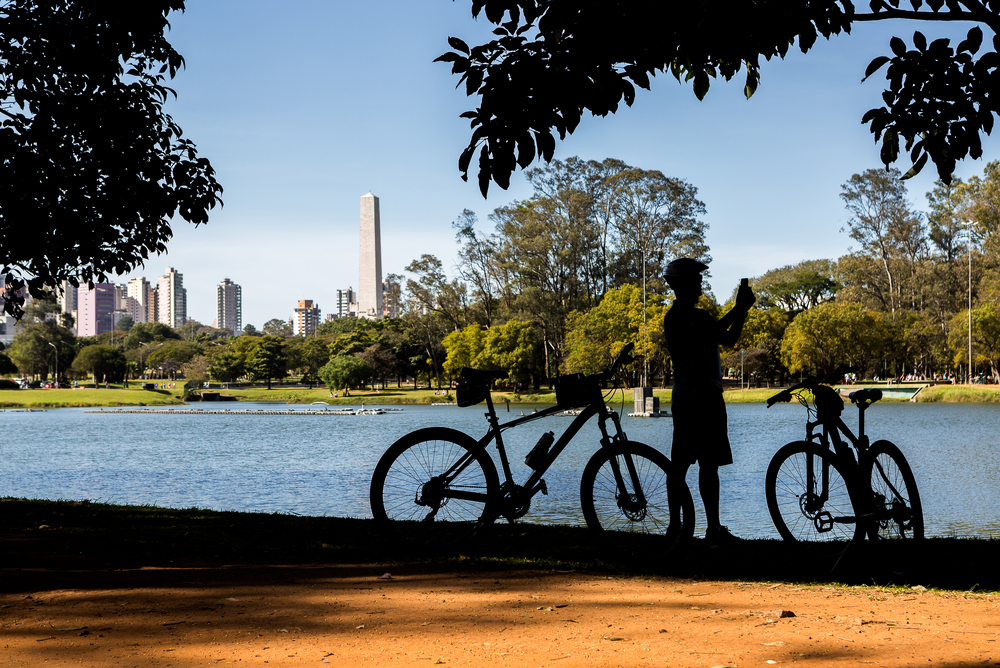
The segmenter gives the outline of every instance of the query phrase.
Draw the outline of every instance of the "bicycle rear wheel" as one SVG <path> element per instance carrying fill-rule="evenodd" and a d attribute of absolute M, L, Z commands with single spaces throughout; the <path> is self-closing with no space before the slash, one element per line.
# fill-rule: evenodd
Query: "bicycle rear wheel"
<path fill-rule="evenodd" d="M 770 462 L 765 481 L 765 492 L 769 511 L 776 528 L 783 539 L 789 541 L 814 541 L 818 542 L 849 541 L 861 532 L 855 517 L 850 487 L 840 468 L 837 458 L 828 450 L 810 441 L 791 442 L 779 449 Z"/>
<path fill-rule="evenodd" d="M 584 469 L 581 481 L 581 502 L 583 514 L 589 528 L 617 550 L 629 556 L 662 557 L 693 535 L 694 527 L 694 505 L 689 492 L 682 501 L 681 515 L 672 526 L 667 489 L 667 476 L 671 463 L 666 456 L 648 445 L 635 442 L 628 442 L 609 448 L 603 448 L 594 454 Z M 637 475 L 638 489 L 634 487 L 627 463 L 627 455 L 631 457 Z M 627 487 L 624 493 L 619 490 L 614 470 L 616 464 Z"/>
<path fill-rule="evenodd" d="M 867 522 L 870 539 L 922 539 L 924 535 L 922 508 L 914 476 L 909 465 L 899 448 L 889 441 L 881 440 L 873 444 L 864 458 L 869 463 L 866 478 L 870 481 L 872 496 L 871 520 Z"/>
<path fill-rule="evenodd" d="M 469 537 L 484 523 L 493 522 L 492 510 L 498 496 L 499 485 L 497 471 L 491 458 L 472 438 L 457 430 L 435 427 L 418 430 L 404 436 L 390 446 L 378 462 L 372 477 L 370 492 L 371 511 L 376 521 L 387 523 L 392 520 L 392 528 L 400 532 L 415 546 L 438 547 L 453 545 Z"/>

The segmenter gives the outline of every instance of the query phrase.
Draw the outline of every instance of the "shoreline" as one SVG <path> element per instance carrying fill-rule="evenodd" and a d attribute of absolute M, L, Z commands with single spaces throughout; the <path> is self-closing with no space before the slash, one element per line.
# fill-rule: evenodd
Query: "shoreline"
<path fill-rule="evenodd" d="M 273 402 L 297 405 L 322 403 L 328 406 L 387 405 L 430 405 L 436 403 L 450 404 L 455 402 L 455 395 L 447 391 L 437 394 L 432 390 L 391 388 L 381 391 L 355 391 L 348 397 L 330 397 L 327 388 L 275 387 L 271 390 L 254 388 L 218 390 L 212 392 L 235 397 L 235 401 L 189 402 L 182 401 L 183 389 L 163 390 L 144 390 L 136 388 L 0 390 L 0 410 L 15 410 L 61 408 L 135 407 L 178 406 L 193 403 L 229 404 L 243 402 Z M 938 385 L 922 386 L 910 393 L 917 385 L 860 385 L 837 387 L 842 393 L 850 389 L 876 387 L 888 392 L 906 392 L 901 396 L 886 396 L 882 401 L 929 403 L 1000 403 L 1000 386 L 986 385 Z M 535 393 L 493 392 L 493 402 L 500 408 L 508 403 L 516 405 L 555 405 L 555 392 L 545 390 Z M 726 403 L 763 403 L 781 387 L 745 389 L 727 389 L 724 393 Z M 667 408 L 670 403 L 671 389 L 653 388 L 653 396 L 659 398 L 661 407 Z M 622 398 L 617 389 L 608 399 L 617 403 Z M 624 396 L 626 403 L 631 403 L 631 389 L 625 389 Z"/>

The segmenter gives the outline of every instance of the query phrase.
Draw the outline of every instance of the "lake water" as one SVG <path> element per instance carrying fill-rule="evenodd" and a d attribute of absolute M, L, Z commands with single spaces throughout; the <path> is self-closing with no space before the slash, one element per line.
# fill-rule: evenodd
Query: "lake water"
<path fill-rule="evenodd" d="M 82 409 L 55 409 L 42 412 L 0 411 L 0 496 L 103 501 L 117 503 L 369 518 L 368 487 L 372 470 L 385 448 L 403 434 L 424 426 L 448 425 L 478 438 L 485 433 L 484 407 L 405 406 L 401 412 L 362 416 L 321 416 L 110 414 L 87 413 Z M 889 438 L 903 450 L 913 469 L 923 501 L 927 536 L 1000 536 L 1000 405 L 879 403 L 868 411 L 865 422 L 871 439 Z M 797 405 L 732 404 L 727 409 L 736 464 L 722 469 L 723 520 L 737 536 L 778 538 L 767 511 L 763 488 L 765 472 L 771 456 L 783 443 L 804 438 L 805 409 Z M 579 476 L 599 440 L 596 420 L 591 420 L 546 475 L 550 495 L 536 497 L 525 522 L 584 525 L 579 509 Z M 552 416 L 504 434 L 518 482 L 529 475 L 522 458 L 543 431 L 561 432 L 573 418 Z M 622 418 L 628 437 L 669 452 L 672 420 Z M 275 408 L 276 405 L 243 403 L 194 406 L 238 410 Z M 854 430 L 857 411 L 849 406 L 844 417 Z M 502 419 L 532 410 L 521 406 L 500 414 Z M 697 471 L 692 468 L 688 483 L 696 489 Z M 280 405 L 282 409 L 306 410 L 313 407 Z"/>

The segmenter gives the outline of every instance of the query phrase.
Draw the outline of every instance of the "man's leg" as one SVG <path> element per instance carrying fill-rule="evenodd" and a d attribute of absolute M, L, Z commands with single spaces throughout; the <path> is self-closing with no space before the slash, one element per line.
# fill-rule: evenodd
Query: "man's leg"
<path fill-rule="evenodd" d="M 706 533 L 709 534 L 719 529 L 721 525 L 720 516 L 720 486 L 718 466 L 699 463 L 699 480 L 700 494 L 705 508 L 707 527 Z"/>
<path fill-rule="evenodd" d="M 681 508 L 684 494 L 678 491 L 683 488 L 687 494 L 690 494 L 686 481 L 686 477 L 690 464 L 688 463 L 683 463 L 676 461 L 671 462 L 671 466 L 667 476 L 668 496 L 668 502 L 670 510 L 671 522 L 671 527 L 680 518 Z M 684 518 L 691 521 L 695 518 Z"/>

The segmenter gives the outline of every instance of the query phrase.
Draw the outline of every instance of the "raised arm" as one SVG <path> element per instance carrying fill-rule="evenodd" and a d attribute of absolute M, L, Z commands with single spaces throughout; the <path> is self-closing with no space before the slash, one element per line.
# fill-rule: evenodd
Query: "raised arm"
<path fill-rule="evenodd" d="M 719 344 L 726 346 L 734 346 L 741 336 L 744 324 L 749 310 L 755 302 L 756 298 L 748 284 L 745 278 L 738 290 L 734 307 L 718 321 L 720 329 L 719 336 Z"/>

